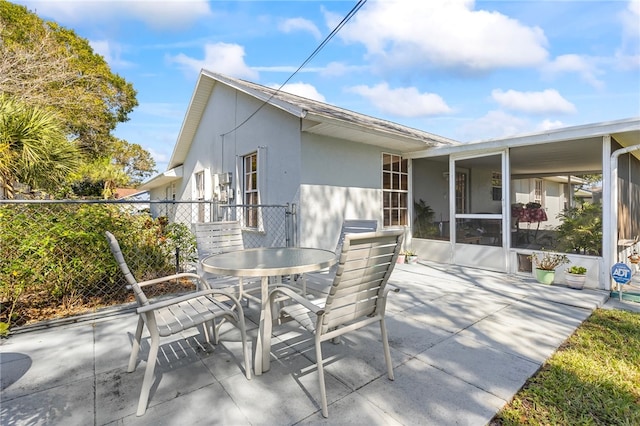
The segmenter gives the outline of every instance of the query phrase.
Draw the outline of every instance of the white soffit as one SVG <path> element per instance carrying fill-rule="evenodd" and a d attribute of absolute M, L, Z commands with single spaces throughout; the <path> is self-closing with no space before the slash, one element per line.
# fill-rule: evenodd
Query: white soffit
<path fill-rule="evenodd" d="M 183 163 L 189 151 L 203 114 L 216 81 L 211 78 L 204 76 L 201 72 L 188 108 L 172 154 L 167 168 L 175 167 Z"/>
<path fill-rule="evenodd" d="M 183 176 L 183 167 L 184 166 L 180 165 L 155 176 L 153 178 L 139 186 L 137 189 L 141 191 L 145 190 L 149 190 L 160 187 L 177 180 L 181 179 Z"/>

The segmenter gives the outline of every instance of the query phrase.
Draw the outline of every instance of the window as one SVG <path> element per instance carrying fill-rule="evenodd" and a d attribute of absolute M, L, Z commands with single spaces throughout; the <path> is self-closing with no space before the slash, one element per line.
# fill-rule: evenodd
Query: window
<path fill-rule="evenodd" d="M 394 226 L 399 225 L 406 226 L 408 222 L 408 160 L 398 155 L 383 153 L 382 158 L 383 196 L 383 222 L 384 226 Z"/>
<path fill-rule="evenodd" d="M 175 201 L 176 197 L 176 188 L 175 183 L 172 183 L 167 186 L 165 190 L 165 200 L 171 201 Z"/>
<path fill-rule="evenodd" d="M 176 197 L 176 192 L 175 194 L 176 188 L 175 183 L 170 183 L 165 189 L 165 199 L 167 202 L 164 206 L 164 211 L 165 209 L 164 215 L 168 218 L 174 218 L 175 214 L 175 204 L 168 202 L 169 201 L 175 201 Z"/>
<path fill-rule="evenodd" d="M 198 202 L 197 213 L 197 222 L 204 222 L 204 208 L 205 186 L 205 178 L 204 171 L 200 171 L 195 174 L 195 198 Z"/>
<path fill-rule="evenodd" d="M 492 172 L 491 187 L 492 185 L 492 201 L 502 201 L 502 172 Z"/>
<path fill-rule="evenodd" d="M 243 200 L 245 205 L 245 226 L 254 228 L 258 228 L 258 209 L 257 205 L 259 204 L 258 181 L 258 158 L 257 151 L 244 157 L 244 168 L 243 172 L 244 176 L 244 196 Z"/>
<path fill-rule="evenodd" d="M 534 196 L 534 202 L 540 204 L 540 206 L 544 207 L 544 199 L 543 194 L 544 196 L 543 180 L 541 179 L 535 179 Z"/>
<path fill-rule="evenodd" d="M 467 172 L 459 172 L 457 171 L 455 175 L 455 194 L 456 208 L 455 212 L 458 214 L 462 214 L 467 213 Z"/>

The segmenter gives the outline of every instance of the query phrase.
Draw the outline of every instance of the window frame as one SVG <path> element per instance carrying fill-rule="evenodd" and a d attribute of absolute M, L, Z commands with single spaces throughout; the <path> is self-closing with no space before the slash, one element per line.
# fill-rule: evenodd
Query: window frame
<path fill-rule="evenodd" d="M 492 171 L 491 185 L 492 187 L 492 201 L 502 201 L 502 172 L 496 171 Z"/>
<path fill-rule="evenodd" d="M 242 156 L 242 173 L 243 179 L 242 188 L 243 194 L 242 203 L 245 204 L 243 218 L 243 227 L 254 229 L 259 229 L 261 221 L 260 216 L 259 207 L 250 207 L 259 205 L 260 200 L 259 161 L 258 150 Z"/>
<path fill-rule="evenodd" d="M 381 156 L 382 187 L 382 207 L 383 227 L 408 226 L 409 208 L 409 161 L 398 154 L 383 152 Z"/>

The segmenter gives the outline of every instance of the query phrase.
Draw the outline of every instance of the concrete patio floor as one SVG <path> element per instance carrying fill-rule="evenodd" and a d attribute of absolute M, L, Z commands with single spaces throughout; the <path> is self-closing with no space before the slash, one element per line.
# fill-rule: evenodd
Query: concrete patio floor
<path fill-rule="evenodd" d="M 134 373 L 125 372 L 137 317 L 131 313 L 15 334 L 0 345 L 0 425 L 64 424 L 69 425 L 139 424 L 167 425 L 180 424 L 263 425 L 323 424 L 446 425 L 485 425 L 507 403 L 526 381 L 596 308 L 611 303 L 637 310 L 639 303 L 610 301 L 608 292 L 541 285 L 530 278 L 437 264 L 398 265 L 390 280 L 402 290 L 389 296 L 387 320 L 396 381 L 387 380 L 378 327 L 374 325 L 343 337 L 341 343 L 324 345 L 329 416 L 326 420 L 320 415 L 318 383 L 312 337 L 288 324 L 275 328 L 270 371 L 249 381 L 244 377 L 239 334 L 233 328 L 222 334 L 222 342 L 215 347 L 202 342 L 196 331 L 163 341 L 147 413 L 141 417 L 134 416 L 146 362 L 140 361 Z M 256 330 L 256 303 L 247 312 L 252 337 Z M 149 345 L 145 341 L 140 354 L 145 359 Z"/>

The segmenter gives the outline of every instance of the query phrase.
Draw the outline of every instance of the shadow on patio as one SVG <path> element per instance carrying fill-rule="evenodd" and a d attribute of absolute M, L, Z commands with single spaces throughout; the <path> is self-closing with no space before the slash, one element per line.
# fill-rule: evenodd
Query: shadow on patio
<path fill-rule="evenodd" d="M 142 418 L 135 415 L 144 368 L 125 373 L 137 317 L 131 313 L 16 334 L 1 343 L 1 424 L 13 424 L 253 424 L 486 424 L 556 349 L 593 311 L 607 302 L 609 292 L 540 285 L 530 278 L 451 266 L 426 264 L 396 266 L 390 281 L 402 290 L 389 296 L 387 321 L 396 381 L 388 381 L 377 325 L 343 337 L 339 344 L 325 344 L 327 393 L 329 401 L 329 419 L 322 418 L 312 337 L 287 324 L 274 329 L 271 371 L 247 381 L 241 369 L 242 353 L 238 335 L 230 328 L 216 347 L 205 344 L 195 332 L 163 341 L 147 413 Z M 254 303 L 247 313 L 251 336 L 256 336 L 257 307 Z M 149 344 L 141 348 L 141 357 L 145 359 Z M 287 344 L 277 338 L 287 332 Z"/>

